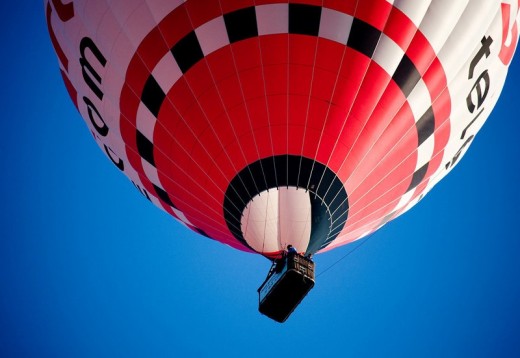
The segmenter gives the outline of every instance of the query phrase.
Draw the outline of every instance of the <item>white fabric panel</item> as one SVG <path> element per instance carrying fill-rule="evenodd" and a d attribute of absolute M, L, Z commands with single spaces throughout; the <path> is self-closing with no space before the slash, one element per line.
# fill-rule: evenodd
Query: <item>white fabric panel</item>
<path fill-rule="evenodd" d="M 405 53 L 396 43 L 385 34 L 383 33 L 380 38 L 377 46 L 375 51 L 373 55 L 373 59 L 378 65 L 382 67 L 389 76 L 393 75 Z"/>
<path fill-rule="evenodd" d="M 172 209 L 175 214 L 179 219 L 182 222 L 186 224 L 193 225 L 186 217 L 183 212 L 180 211 L 175 208 L 172 208 Z"/>
<path fill-rule="evenodd" d="M 245 240 L 255 250 L 261 252 L 274 252 L 279 250 L 278 237 L 278 193 L 275 189 L 269 191 L 265 191 L 256 196 L 248 205 L 245 210 L 241 222 L 241 229 Z"/>
<path fill-rule="evenodd" d="M 112 9 L 115 14 L 116 12 L 120 23 L 126 23 L 126 21 L 131 15 L 139 6 L 143 5 L 143 0 L 113 0 L 107 1 L 103 1 Z M 93 4 L 99 2 L 98 0 L 86 0 L 82 1 L 74 1 L 75 8 L 76 10 L 76 5 L 81 3 L 85 4 L 84 7 L 89 7 Z"/>
<path fill-rule="evenodd" d="M 419 30 L 427 37 L 435 52 L 439 52 L 450 35 L 453 29 L 459 21 L 467 5 L 470 0 L 436 0 L 431 2 L 424 17 L 420 23 Z M 418 1 L 408 1 L 412 7 L 417 5 Z"/>
<path fill-rule="evenodd" d="M 244 238 L 249 245 L 259 252 L 273 252 L 284 249 L 288 244 L 292 244 L 298 251 L 302 252 L 306 250 L 308 246 L 310 238 L 311 222 L 311 209 L 309 193 L 304 190 L 290 187 L 286 188 L 272 189 L 261 193 L 254 198 L 247 206 L 242 217 L 241 226 Z"/>
<path fill-rule="evenodd" d="M 408 97 L 408 103 L 414 116 L 415 123 L 417 123 L 432 104 L 432 99 L 424 81 L 420 79 Z"/>
<path fill-rule="evenodd" d="M 288 33 L 288 4 L 274 4 L 272 5 L 266 5 L 256 6 L 256 11 L 257 23 L 258 31 L 259 35 L 263 35 L 283 33 Z"/>
<path fill-rule="evenodd" d="M 157 0 L 151 1 L 145 0 L 145 2 L 149 8 L 152 15 L 158 24 L 162 20 L 165 15 L 169 13 L 180 5 L 181 5 L 186 1 L 180 0 Z"/>
<path fill-rule="evenodd" d="M 86 123 L 93 132 L 95 131 L 90 123 L 87 109 L 81 99 L 85 96 L 90 99 L 103 116 L 104 121 L 110 129 L 108 136 L 104 138 L 95 138 L 105 155 L 105 149 L 102 143 L 106 143 L 116 154 L 120 158 L 127 162 L 123 143 L 119 133 L 119 96 L 128 64 L 135 51 L 126 34 L 122 30 L 112 10 L 108 7 L 106 2 L 90 2 L 74 2 L 75 16 L 67 22 L 67 26 L 77 26 L 77 31 L 68 31 L 69 41 L 59 41 L 62 46 L 68 43 L 74 43 L 78 46 L 66 53 L 69 60 L 69 67 L 68 76 L 78 93 L 78 107 Z M 81 66 L 78 60 L 79 52 L 79 43 L 83 37 L 92 38 L 98 49 L 107 60 L 106 67 L 102 67 L 88 49 L 85 54 L 90 63 L 101 77 L 101 85 L 99 86 L 103 93 L 103 100 L 101 101 L 93 94 L 83 78 Z M 98 22 L 91 18 L 87 21 L 83 21 L 85 17 L 92 13 L 103 13 Z M 103 33 L 102 36 L 95 35 Z"/>
<path fill-rule="evenodd" d="M 431 161 L 433 154 L 434 150 L 435 140 L 434 135 L 431 135 L 428 139 L 423 142 L 418 148 L 417 152 L 418 156 L 417 162 L 415 171 L 416 170 L 417 170 L 424 166 L 426 164 Z"/>
<path fill-rule="evenodd" d="M 85 0 L 83 1 L 74 1 L 73 5 L 74 7 L 74 18 L 81 18 L 82 22 L 81 26 L 94 35 L 96 33 L 95 30 L 102 16 L 101 15 L 105 14 L 110 8 L 106 1 Z M 65 0 L 60 2 L 65 3 Z M 88 22 L 83 20 L 88 19 Z M 135 8 L 135 4 L 134 6 L 131 8 Z M 48 2 L 53 2 L 52 0 Z"/>
<path fill-rule="evenodd" d="M 309 193 L 302 189 L 297 190 L 294 186 L 287 188 L 282 188 L 278 190 L 279 194 L 279 200 L 280 240 L 282 248 L 286 247 L 288 244 L 292 244 L 299 252 L 305 251 L 309 244 L 311 228 L 311 206 L 309 197 Z"/>
<path fill-rule="evenodd" d="M 458 72 L 462 65 L 471 58 L 476 45 L 480 43 L 481 39 L 485 35 L 489 28 L 491 23 L 498 13 L 499 9 L 496 2 L 487 0 L 471 0 L 467 7 L 453 29 L 449 31 L 449 37 L 444 44 L 438 54 L 438 56 L 442 63 L 449 83 Z"/>
<path fill-rule="evenodd" d="M 157 168 L 156 168 L 145 160 L 141 158 L 141 161 L 145 175 L 152 183 L 161 188 L 162 188 L 162 186 L 159 179 L 158 174 Z"/>
<path fill-rule="evenodd" d="M 103 118 L 109 127 L 110 128 L 107 137 L 103 138 L 103 142 L 108 143 L 111 149 L 115 152 L 118 157 L 123 159 L 126 163 L 127 160 L 126 155 L 126 147 L 119 133 L 119 117 L 120 115 L 119 108 L 116 104 L 111 101 L 104 101 L 102 112 L 104 117 Z"/>
<path fill-rule="evenodd" d="M 224 46 L 229 45 L 229 40 L 223 17 L 218 17 L 204 24 L 195 30 L 198 39 L 202 50 L 205 56 Z"/>
<path fill-rule="evenodd" d="M 444 162 L 449 162 L 457 153 L 467 138 L 476 134 L 478 130 L 483 124 L 494 105 L 502 89 L 507 69 L 497 57 L 500 50 L 501 43 L 502 25 L 501 14 L 500 12 L 495 15 L 493 25 L 485 33 L 481 33 L 479 39 L 473 43 L 473 48 L 468 51 L 469 55 L 465 57 L 465 61 L 460 68 L 459 72 L 453 77 L 449 85 L 449 88 L 452 99 L 452 111 L 451 118 L 457 118 L 451 122 L 451 131 L 449 141 L 445 149 Z M 472 113 L 469 111 L 466 100 L 470 93 L 477 107 L 477 101 L 474 86 L 477 84 L 479 76 L 487 70 L 489 78 L 489 86 L 488 93 L 480 108 L 476 107 Z M 490 47 L 490 52 L 489 57 L 483 56 L 476 64 L 473 70 L 473 78 L 469 78 L 470 67 L 473 60 L 482 48 L 481 39 L 484 36 L 493 38 L 493 42 Z M 484 87 L 484 80 L 481 80 L 477 86 Z M 484 108 L 484 112 L 477 118 L 477 114 Z M 437 181 L 449 172 L 448 169 Z M 467 128 L 463 139 L 461 134 Z M 457 162 L 459 162 L 462 156 L 459 156 Z M 465 152 L 468 146 L 462 151 Z"/>
<path fill-rule="evenodd" d="M 168 52 L 159 62 L 152 72 L 153 77 L 155 78 L 161 88 L 162 88 L 163 92 L 167 94 L 169 90 L 173 87 L 174 83 L 182 76 L 182 72 L 179 67 L 173 56 Z"/>
<path fill-rule="evenodd" d="M 403 195 L 393 211 L 399 210 L 405 206 L 406 206 L 412 197 L 415 191 L 414 190 L 410 190 L 410 191 Z"/>
<path fill-rule="evenodd" d="M 425 1 L 395 0 L 393 2 L 393 6 L 399 9 L 418 27 L 422 20 L 427 10 L 430 5 L 431 1 Z"/>
<path fill-rule="evenodd" d="M 157 121 L 155 117 L 142 102 L 141 104 L 140 102 L 137 113 L 136 128 L 151 142 L 153 142 L 153 135 L 155 127 L 156 121 Z"/>
<path fill-rule="evenodd" d="M 319 36 L 342 44 L 346 44 L 348 39 L 352 24 L 353 20 L 352 16 L 333 10 L 327 8 L 323 8 L 322 10 L 320 23 Z"/>
<path fill-rule="evenodd" d="M 129 16 L 127 20 L 123 23 L 125 31 L 127 35 L 134 45 L 137 47 L 148 33 L 148 32 L 156 26 L 156 21 L 150 12 L 150 10 L 146 4 L 142 2 Z"/>

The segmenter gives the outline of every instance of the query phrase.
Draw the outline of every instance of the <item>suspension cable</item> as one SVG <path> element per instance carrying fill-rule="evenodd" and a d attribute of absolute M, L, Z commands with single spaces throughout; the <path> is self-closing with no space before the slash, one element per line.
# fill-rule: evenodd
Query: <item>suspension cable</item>
<path fill-rule="evenodd" d="M 375 232 L 373 232 L 367 236 L 363 239 L 360 240 L 361 242 L 351 250 L 339 259 L 317 275 L 316 274 L 316 278 L 319 277 L 328 271 L 337 264 L 351 254 L 358 249 L 363 245 L 368 242 L 370 238 L 372 238 Z"/>

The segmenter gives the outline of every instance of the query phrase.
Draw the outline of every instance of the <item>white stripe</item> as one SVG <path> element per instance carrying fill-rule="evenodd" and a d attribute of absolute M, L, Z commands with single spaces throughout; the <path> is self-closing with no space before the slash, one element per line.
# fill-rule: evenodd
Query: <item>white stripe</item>
<path fill-rule="evenodd" d="M 387 72 L 391 76 L 393 75 L 405 53 L 393 40 L 389 38 L 386 34 L 382 33 L 379 41 L 373 56 L 373 60 Z"/>
<path fill-rule="evenodd" d="M 168 92 L 182 75 L 182 71 L 180 69 L 171 52 L 167 52 L 152 71 L 153 76 L 166 95 Z"/>
<path fill-rule="evenodd" d="M 432 100 L 428 89 L 425 83 L 422 78 L 420 79 L 408 97 L 408 101 L 416 123 L 419 121 L 426 111 L 430 108 L 432 104 Z"/>
<path fill-rule="evenodd" d="M 276 4 L 272 5 L 266 5 L 256 6 L 256 16 L 259 36 L 264 35 L 284 33 L 288 33 L 288 21 L 289 15 L 288 13 L 289 9 L 288 4 Z"/>
<path fill-rule="evenodd" d="M 353 20 L 352 16 L 333 10 L 326 8 L 322 8 L 319 33 L 319 37 L 325 38 L 342 44 L 346 44 L 348 39 L 352 24 Z"/>
<path fill-rule="evenodd" d="M 172 210 L 181 222 L 189 225 L 194 226 L 187 218 L 184 214 L 184 213 L 175 208 L 172 207 Z"/>
<path fill-rule="evenodd" d="M 222 47 L 226 46 L 230 44 L 225 24 L 223 17 L 218 17 L 202 25 L 195 30 L 199 43 L 203 52 L 204 56 L 206 56 Z"/>
<path fill-rule="evenodd" d="M 136 121 L 136 129 L 140 132 L 151 142 L 153 142 L 154 135 L 154 131 L 157 120 L 155 117 L 141 101 L 137 110 Z"/>
<path fill-rule="evenodd" d="M 308 193 L 304 190 L 298 190 L 292 186 L 288 188 L 271 189 L 268 191 L 264 191 L 255 197 L 249 202 L 244 211 L 241 221 L 241 229 L 245 240 L 255 250 L 261 252 L 273 252 L 284 249 L 287 244 L 292 244 L 299 252 L 306 251 L 309 244 L 311 225 L 311 206 Z"/>
<path fill-rule="evenodd" d="M 427 12 L 420 24 L 419 29 L 428 40 L 435 52 L 438 53 L 442 48 L 460 19 L 467 5 L 469 0 L 436 0 L 430 4 Z M 409 1 L 415 5 L 418 1 Z"/>
<path fill-rule="evenodd" d="M 118 10 L 112 10 L 122 28 L 123 28 L 126 35 L 136 49 L 140 45 L 150 29 L 156 28 L 157 22 L 151 13 L 145 1 L 137 5 L 130 6 L 125 3 L 124 5 L 115 5 L 109 4 L 110 8 Z M 121 13 L 124 8 L 132 11 L 128 12 Z"/>
<path fill-rule="evenodd" d="M 182 0 L 155 0 L 153 1 L 146 1 L 152 15 L 158 24 L 164 17 L 169 14 L 176 8 L 186 2 Z"/>
<path fill-rule="evenodd" d="M 279 250 L 278 239 L 278 194 L 277 190 L 270 190 L 259 194 L 248 204 L 244 210 L 241 222 L 241 230 L 246 241 L 254 250 L 261 252 L 273 252 Z"/>
<path fill-rule="evenodd" d="M 429 6 L 431 1 L 403 0 L 395 0 L 392 5 L 400 10 L 418 27 L 422 20 Z"/>
<path fill-rule="evenodd" d="M 401 209 L 406 206 L 412 197 L 414 193 L 414 190 L 410 190 L 410 191 L 401 196 L 400 200 L 393 210 L 391 211 L 393 212 Z"/>
<path fill-rule="evenodd" d="M 431 161 L 431 160 L 433 156 L 435 141 L 435 135 L 433 134 L 419 146 L 417 150 L 418 157 L 415 171 L 416 171 L 421 168 L 426 164 Z"/>
<path fill-rule="evenodd" d="M 453 20 L 457 23 L 455 27 L 439 32 L 447 31 L 449 38 L 443 43 L 437 44 L 434 48 L 436 51 L 445 71 L 448 83 L 456 76 L 462 66 L 471 58 L 473 58 L 473 52 L 481 40 L 488 30 L 499 9 L 497 2 L 486 0 L 471 0 L 463 14 Z M 429 38 L 434 34 L 424 33 Z M 495 41 L 491 46 L 498 45 L 494 43 L 500 41 Z M 438 48 L 438 45 L 442 45 L 442 49 Z M 435 25 L 438 31 L 438 25 Z"/>
<path fill-rule="evenodd" d="M 162 188 L 158 174 L 157 168 L 156 168 L 145 160 L 141 158 L 141 161 L 143 168 L 144 173 L 149 180 L 155 185 L 161 188 Z"/>

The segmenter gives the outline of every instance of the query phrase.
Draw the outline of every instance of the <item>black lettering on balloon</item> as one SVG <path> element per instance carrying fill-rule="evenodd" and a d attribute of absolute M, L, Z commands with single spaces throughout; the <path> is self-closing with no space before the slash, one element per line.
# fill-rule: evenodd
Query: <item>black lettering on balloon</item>
<path fill-rule="evenodd" d="M 475 68 L 484 55 L 487 58 L 490 54 L 490 47 L 493 42 L 493 40 L 489 35 L 488 37 L 484 36 L 481 41 L 482 46 L 477 53 L 473 59 L 470 64 L 468 76 L 468 80 L 473 78 Z"/>
<path fill-rule="evenodd" d="M 111 160 L 114 164 L 119 170 L 124 171 L 124 163 L 122 159 L 120 158 L 114 157 L 111 153 L 115 154 L 111 148 L 110 148 L 105 144 L 104 143 L 104 148 L 106 153 Z"/>
<path fill-rule="evenodd" d="M 151 201 L 150 196 L 149 196 L 147 191 L 145 190 L 147 189 L 142 188 L 137 184 L 133 181 L 131 181 L 138 191 L 150 201 Z"/>
<path fill-rule="evenodd" d="M 467 131 L 470 127 L 479 117 L 482 113 L 483 113 L 484 109 L 483 107 L 480 111 L 474 118 L 466 127 L 462 132 L 461 137 L 460 139 L 464 139 Z"/>
<path fill-rule="evenodd" d="M 95 44 L 92 39 L 88 37 L 84 37 L 80 43 L 80 52 L 81 56 L 79 60 L 82 70 L 83 77 L 86 83 L 99 99 L 101 101 L 103 97 L 103 93 L 100 88 L 102 80 L 101 76 L 99 74 L 86 57 L 86 50 L 88 49 L 102 67 L 105 67 L 107 61 L 99 49 Z"/>
<path fill-rule="evenodd" d="M 474 137 L 474 135 L 471 135 L 464 143 L 457 152 L 454 156 L 451 161 L 446 164 L 445 167 L 447 169 L 454 166 L 458 160 L 463 151 L 466 146 L 470 144 Z"/>
<path fill-rule="evenodd" d="M 466 98 L 467 107 L 470 113 L 474 113 L 475 110 L 480 110 L 467 126 L 462 131 L 460 139 L 465 140 L 467 133 L 470 128 L 484 111 L 483 105 L 488 94 L 491 82 L 488 70 L 486 69 L 479 75 L 468 94 Z M 477 65 L 480 63 L 483 58 L 487 58 L 491 53 L 491 45 L 493 42 L 492 36 L 484 36 L 481 40 L 481 46 L 470 63 L 468 73 L 468 79 L 473 79 Z M 476 134 L 471 134 L 464 142 L 455 154 L 452 159 L 445 164 L 445 169 L 447 170 L 455 166 L 464 150 L 471 142 Z"/>
<path fill-rule="evenodd" d="M 479 77 L 470 91 L 466 99 L 467 105 L 468 110 L 472 113 L 474 112 L 475 108 L 479 109 L 482 105 L 488 93 L 490 85 L 490 79 L 489 74 L 486 69 Z M 477 105 L 473 101 L 473 93 L 477 94 L 476 95 Z"/>
<path fill-rule="evenodd" d="M 101 115 L 93 103 L 89 98 L 85 97 L 83 97 L 83 99 L 87 107 L 88 113 L 89 118 L 91 122 L 96 130 L 98 134 L 104 137 L 108 134 L 109 130 L 109 128 L 104 121 Z M 101 124 L 97 123 L 101 121 Z M 97 120 L 95 119 L 98 118 Z"/>

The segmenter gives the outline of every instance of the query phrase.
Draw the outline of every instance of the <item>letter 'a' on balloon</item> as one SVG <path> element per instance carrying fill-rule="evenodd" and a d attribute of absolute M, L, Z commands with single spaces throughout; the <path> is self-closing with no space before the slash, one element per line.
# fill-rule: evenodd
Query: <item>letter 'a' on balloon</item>
<path fill-rule="evenodd" d="M 259 291 L 261 312 L 280 322 L 284 321 L 314 284 L 314 264 L 309 256 L 353 242 L 372 233 L 413 207 L 461 160 L 499 98 L 518 40 L 518 0 L 453 1 L 409 0 L 255 0 L 171 0 L 44 0 L 44 9 L 51 40 L 66 89 L 101 150 L 116 167 L 125 174 L 142 195 L 191 230 L 239 250 L 260 254 L 274 261 L 271 272 Z M 286 246 L 291 245 L 298 251 L 289 257 Z M 295 282 L 304 279 L 308 283 L 295 289 Z"/>

